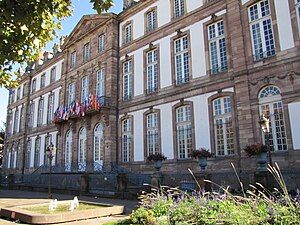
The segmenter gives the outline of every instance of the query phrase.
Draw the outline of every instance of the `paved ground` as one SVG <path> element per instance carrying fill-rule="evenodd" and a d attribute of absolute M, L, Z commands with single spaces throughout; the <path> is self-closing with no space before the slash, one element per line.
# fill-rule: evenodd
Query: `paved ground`
<path fill-rule="evenodd" d="M 62 223 L 59 224 L 70 225 L 100 225 L 107 222 L 118 221 L 123 220 L 129 218 L 128 216 L 134 208 L 135 210 L 137 206 L 138 201 L 134 201 L 115 199 L 102 198 L 83 196 L 78 196 L 78 200 L 84 200 L 93 202 L 104 203 L 119 205 L 123 205 L 126 207 L 126 211 L 124 215 L 106 217 L 77 221 Z M 0 208 L 12 206 L 17 206 L 38 203 L 42 203 L 49 202 L 47 193 L 39 192 L 18 191 L 8 190 L 4 190 L 0 189 Z M 70 200 L 74 198 L 74 196 L 68 195 L 57 194 L 53 193 L 53 199 L 64 200 Z M 25 224 L 18 221 L 14 221 L 3 218 L 0 218 L 0 225 Z"/>

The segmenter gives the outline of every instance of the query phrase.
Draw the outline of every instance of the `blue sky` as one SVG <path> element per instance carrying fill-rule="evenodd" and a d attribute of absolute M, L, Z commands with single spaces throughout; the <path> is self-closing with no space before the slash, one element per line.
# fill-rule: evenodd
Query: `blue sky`
<path fill-rule="evenodd" d="M 93 14 L 97 14 L 98 13 L 94 10 L 92 8 L 93 5 L 88 1 L 90 0 L 73 0 L 72 3 L 74 7 L 73 16 L 66 19 L 66 20 L 62 21 L 62 25 L 63 29 L 58 31 L 59 35 L 59 37 L 62 36 L 69 35 L 78 22 L 79 22 L 83 15 Z M 2 87 L 0 89 L 0 127 L 4 128 L 2 122 L 6 122 L 7 107 L 8 99 L 8 90 Z M 122 10 L 123 4 L 123 0 L 114 0 L 115 4 L 115 6 L 110 9 L 110 11 L 119 14 Z M 59 38 L 57 38 L 47 45 L 47 50 L 52 50 L 54 43 L 59 43 Z"/>

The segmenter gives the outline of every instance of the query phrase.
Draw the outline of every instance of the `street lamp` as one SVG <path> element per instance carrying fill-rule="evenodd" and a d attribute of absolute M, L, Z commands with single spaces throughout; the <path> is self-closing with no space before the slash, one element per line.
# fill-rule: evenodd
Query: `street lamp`
<path fill-rule="evenodd" d="M 269 157 L 269 163 L 271 167 L 272 165 L 272 161 L 270 145 L 270 130 L 269 119 L 264 116 L 266 115 L 262 114 L 260 117 L 259 123 L 263 132 L 264 132 L 266 140 L 265 141 L 266 146 L 268 151 Z"/>
<path fill-rule="evenodd" d="M 52 142 L 48 147 L 46 151 L 47 156 L 49 159 L 49 172 L 48 189 L 48 198 L 51 199 L 52 199 L 51 188 L 52 176 L 51 178 L 52 172 L 52 160 L 54 156 L 56 151 L 56 147 L 55 147 Z"/>

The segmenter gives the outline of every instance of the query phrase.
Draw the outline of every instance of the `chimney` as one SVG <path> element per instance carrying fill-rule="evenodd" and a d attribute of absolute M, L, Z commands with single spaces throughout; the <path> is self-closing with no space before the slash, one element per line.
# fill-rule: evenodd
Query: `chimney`
<path fill-rule="evenodd" d="M 44 62 L 46 62 L 48 60 L 53 58 L 53 53 L 49 51 L 45 51 L 44 56 Z"/>
<path fill-rule="evenodd" d="M 61 36 L 60 41 L 60 47 L 63 46 L 64 42 L 65 42 L 66 36 Z"/>
<path fill-rule="evenodd" d="M 131 7 L 132 6 L 138 2 L 140 1 L 138 0 L 123 0 L 123 10 L 124 10 Z"/>
<path fill-rule="evenodd" d="M 54 44 L 53 49 L 53 54 L 56 55 L 57 53 L 61 52 L 61 46 L 57 44 Z"/>

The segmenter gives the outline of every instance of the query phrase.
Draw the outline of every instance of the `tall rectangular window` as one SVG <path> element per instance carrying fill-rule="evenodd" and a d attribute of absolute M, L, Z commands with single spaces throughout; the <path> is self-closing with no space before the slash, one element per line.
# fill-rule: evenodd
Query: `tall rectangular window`
<path fill-rule="evenodd" d="M 122 162 L 130 162 L 132 147 L 132 120 L 130 119 L 124 119 L 122 122 Z"/>
<path fill-rule="evenodd" d="M 210 59 L 211 73 L 214 74 L 228 70 L 227 69 L 227 62 L 226 49 L 225 36 L 224 27 L 224 23 L 223 21 L 219 21 L 215 23 L 208 26 L 208 33 L 209 47 Z"/>
<path fill-rule="evenodd" d="M 76 51 L 73 51 L 71 54 L 71 58 L 70 67 L 73 68 L 76 66 Z"/>
<path fill-rule="evenodd" d="M 84 45 L 83 57 L 83 61 L 85 62 L 89 60 L 90 56 L 90 44 L 88 43 Z"/>
<path fill-rule="evenodd" d="M 29 121 L 29 127 L 32 128 L 33 128 L 34 124 L 34 118 L 35 104 L 33 101 L 30 105 Z"/>
<path fill-rule="evenodd" d="M 146 14 L 146 30 L 147 32 L 151 31 L 155 29 L 157 25 L 156 26 L 157 22 L 157 14 L 156 10 L 152 10 Z"/>
<path fill-rule="evenodd" d="M 248 12 L 252 42 L 253 55 L 255 61 L 268 57 L 275 55 L 275 42 L 273 32 L 272 23 L 271 12 L 268 0 L 264 0 L 254 4 L 248 8 Z"/>
<path fill-rule="evenodd" d="M 132 60 L 130 60 L 123 63 L 123 99 L 126 100 L 131 99 L 132 97 L 132 64 Z"/>
<path fill-rule="evenodd" d="M 69 95 L 68 100 L 69 105 L 73 103 L 72 102 L 76 101 L 75 100 L 75 85 L 76 84 L 73 83 L 69 84 L 69 89 L 68 87 L 69 91 Z"/>
<path fill-rule="evenodd" d="M 103 68 L 98 71 L 97 72 L 96 90 L 96 93 L 97 97 L 105 96 L 105 72 L 104 68 Z"/>
<path fill-rule="evenodd" d="M 39 126 L 43 124 L 43 116 L 44 102 L 43 98 L 40 98 L 38 104 L 38 118 L 37 125 Z"/>
<path fill-rule="evenodd" d="M 17 92 L 17 100 L 19 100 L 20 99 L 21 89 L 22 88 L 18 87 Z"/>
<path fill-rule="evenodd" d="M 39 137 L 40 138 L 36 138 L 35 144 L 34 159 L 34 168 L 38 168 L 40 165 L 40 152 L 41 142 L 41 138 Z"/>
<path fill-rule="evenodd" d="M 296 9 L 296 13 L 298 25 L 298 31 L 300 36 L 300 0 L 296 0 L 295 5 Z"/>
<path fill-rule="evenodd" d="M 158 90 L 158 72 L 157 49 L 156 49 L 148 52 L 147 52 L 146 56 L 147 68 L 147 94 L 155 92 Z"/>
<path fill-rule="evenodd" d="M 18 107 L 15 112 L 14 119 L 14 126 L 13 133 L 17 133 L 18 132 L 19 118 L 19 112 Z"/>
<path fill-rule="evenodd" d="M 178 157 L 179 159 L 190 158 L 189 154 L 191 153 L 193 144 L 192 139 L 192 130 L 191 111 L 191 107 L 190 105 L 186 105 L 180 107 L 176 109 L 176 124 L 177 144 Z"/>
<path fill-rule="evenodd" d="M 24 114 L 24 106 L 22 106 L 20 110 L 20 115 L 19 126 L 19 130 L 21 133 L 24 129 L 23 128 Z"/>
<path fill-rule="evenodd" d="M 231 105 L 231 101 L 230 97 L 223 97 L 217 99 L 213 101 L 213 107 L 214 125 L 214 129 L 215 141 L 216 151 L 217 155 L 221 156 L 224 155 L 229 155 L 234 154 L 234 145 L 233 126 L 232 122 Z"/>
<path fill-rule="evenodd" d="M 147 156 L 152 155 L 150 154 L 155 154 L 159 152 L 158 131 L 158 113 L 151 113 L 146 116 L 147 131 L 146 129 L 146 133 L 147 149 Z"/>
<path fill-rule="evenodd" d="M 54 82 L 56 79 L 56 67 L 54 67 L 51 69 L 50 76 L 50 83 Z"/>
<path fill-rule="evenodd" d="M 88 78 L 86 75 L 83 79 L 82 77 L 82 84 L 81 97 L 81 101 L 83 102 L 88 100 Z"/>
<path fill-rule="evenodd" d="M 41 89 L 42 88 L 45 87 L 46 75 L 45 73 L 41 75 L 40 84 Z"/>
<path fill-rule="evenodd" d="M 174 16 L 175 18 L 183 15 L 185 11 L 185 0 L 174 0 Z"/>
<path fill-rule="evenodd" d="M 131 40 L 132 42 L 132 25 L 131 23 L 127 25 L 124 27 L 124 42 L 125 44 L 130 42 Z"/>
<path fill-rule="evenodd" d="M 99 52 L 103 52 L 105 49 L 105 36 L 106 35 L 102 34 L 98 37 L 98 48 Z"/>
<path fill-rule="evenodd" d="M 189 67 L 189 54 L 188 50 L 189 48 L 188 37 L 186 36 L 184 36 L 174 41 L 175 65 L 175 69 L 176 85 L 179 85 L 185 83 L 189 81 L 189 72 L 190 74 Z"/>
<path fill-rule="evenodd" d="M 54 114 L 54 94 L 50 94 L 52 95 L 49 95 L 48 100 L 48 117 L 47 115 L 48 120 L 48 124 L 52 123 Z"/>
<path fill-rule="evenodd" d="M 22 97 L 25 97 L 27 93 L 26 93 L 27 91 L 27 87 L 26 82 L 23 86 L 23 90 Z"/>
<path fill-rule="evenodd" d="M 36 80 L 35 77 L 32 81 L 31 88 L 31 93 L 34 93 L 36 90 Z"/>

